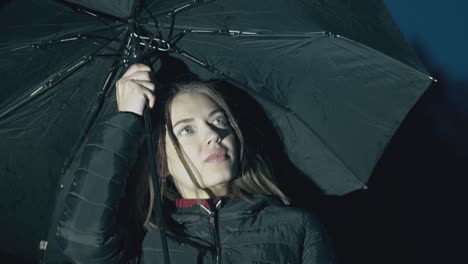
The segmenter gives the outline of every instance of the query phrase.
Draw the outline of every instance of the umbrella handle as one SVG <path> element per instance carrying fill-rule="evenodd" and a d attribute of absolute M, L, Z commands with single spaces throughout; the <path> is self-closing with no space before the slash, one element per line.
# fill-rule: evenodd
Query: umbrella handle
<path fill-rule="evenodd" d="M 160 233 L 163 250 L 164 260 L 164 264 L 170 264 L 169 255 L 168 251 L 167 238 L 165 226 L 165 220 L 163 216 L 163 211 L 161 198 L 160 191 L 160 187 L 156 168 L 155 153 L 154 143 L 152 135 L 152 128 L 151 124 L 150 113 L 148 105 L 146 105 L 144 109 L 145 131 L 145 135 L 146 143 L 148 151 L 150 163 L 151 174 L 153 178 L 153 188 L 155 193 L 154 198 L 156 214 L 158 221 L 158 225 Z"/>
<path fill-rule="evenodd" d="M 155 153 L 155 149 L 152 134 L 152 128 L 148 101 L 145 106 L 143 114 L 145 126 L 145 138 L 147 147 L 151 173 L 151 177 L 153 177 L 153 188 L 155 193 L 154 198 L 154 205 L 160 233 L 162 246 L 163 248 L 164 264 L 170 264 L 167 241 L 167 238 L 165 226 L 165 220 L 163 216 L 163 211 L 159 183 L 156 166 Z M 131 63 L 145 63 L 139 43 L 138 32 L 138 28 L 134 19 L 129 22 L 129 40 L 128 46 L 130 55 L 128 62 Z M 135 5 L 134 10 L 137 8 Z M 147 63 L 145 64 L 149 65 L 151 64 Z"/>

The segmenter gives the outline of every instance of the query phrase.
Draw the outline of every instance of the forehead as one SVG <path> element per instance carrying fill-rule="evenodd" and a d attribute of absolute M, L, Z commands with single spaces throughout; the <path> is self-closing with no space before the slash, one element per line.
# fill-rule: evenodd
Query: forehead
<path fill-rule="evenodd" d="M 174 98 L 170 108 L 172 122 L 176 121 L 183 118 L 202 116 L 209 114 L 213 110 L 219 107 L 217 103 L 212 100 L 209 96 L 203 93 L 199 92 L 186 92 L 179 94 Z"/>

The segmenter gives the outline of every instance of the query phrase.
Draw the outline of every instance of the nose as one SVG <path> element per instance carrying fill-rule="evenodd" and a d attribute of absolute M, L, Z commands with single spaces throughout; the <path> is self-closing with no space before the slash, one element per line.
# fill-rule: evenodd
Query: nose
<path fill-rule="evenodd" d="M 208 144 L 216 143 L 221 141 L 221 130 L 215 127 L 210 124 L 206 124 L 204 129 L 205 133 L 204 132 L 205 142 Z"/>

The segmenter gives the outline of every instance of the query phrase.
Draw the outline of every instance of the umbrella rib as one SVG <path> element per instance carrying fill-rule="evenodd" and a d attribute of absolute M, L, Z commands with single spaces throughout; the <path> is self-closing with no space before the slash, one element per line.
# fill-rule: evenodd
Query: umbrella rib
<path fill-rule="evenodd" d="M 88 8 L 74 3 L 67 2 L 63 0 L 58 0 L 59 3 L 70 8 L 79 13 L 85 14 L 86 15 L 90 15 L 90 16 L 99 18 L 104 25 L 108 25 L 103 21 L 103 17 L 110 20 L 115 21 L 125 22 L 125 20 L 119 17 L 114 16 L 107 14 L 94 10 Z"/>
<path fill-rule="evenodd" d="M 36 95 L 41 94 L 49 89 L 50 89 L 68 77 L 79 68 L 80 68 L 95 58 L 99 57 L 104 58 L 108 58 L 112 59 L 112 57 L 119 56 L 119 60 L 121 58 L 119 54 L 97 54 L 105 49 L 110 49 L 104 45 L 102 48 L 91 55 L 81 57 L 78 61 L 67 68 L 51 76 L 45 81 L 43 81 L 39 87 L 29 94 L 29 96 L 20 100 L 17 104 L 10 107 L 2 113 L 0 113 L 0 118 L 4 117 L 19 107 L 27 103 L 33 99 Z"/>
<path fill-rule="evenodd" d="M 322 37 L 328 33 L 324 31 L 316 32 L 310 32 L 301 34 L 295 33 L 284 33 L 276 34 L 272 33 L 266 34 L 263 32 L 244 31 L 232 29 L 227 29 L 205 28 L 195 28 L 175 26 L 176 30 L 181 30 L 181 32 L 176 35 L 172 38 L 170 38 L 168 43 L 172 46 L 178 43 L 185 35 L 189 33 L 196 34 L 207 34 L 229 36 L 256 36 L 267 37 L 271 36 L 278 37 L 305 37 L 318 36 Z"/>
<path fill-rule="evenodd" d="M 304 33 L 304 34 L 285 33 L 277 34 L 267 34 L 260 32 L 244 31 L 228 29 L 201 29 L 187 28 L 169 40 L 171 46 L 176 44 L 184 37 L 189 33 L 215 35 L 220 35 L 232 37 L 233 36 L 246 36 L 269 37 L 284 37 L 282 38 L 289 37 L 301 37 L 308 38 L 314 36 L 318 37 L 322 37 L 327 34 L 325 31 Z"/>
<path fill-rule="evenodd" d="M 151 46 L 152 42 L 156 39 L 156 35 L 159 35 L 159 39 L 163 39 L 162 33 L 160 29 L 159 24 L 157 19 L 153 14 L 148 8 L 145 4 L 143 4 L 143 8 L 149 15 L 153 20 L 155 24 L 156 30 L 152 37 L 151 37 L 149 42 L 147 43 L 145 48 L 142 52 L 142 54 L 144 54 L 146 53 L 148 48 Z"/>
<path fill-rule="evenodd" d="M 191 1 L 187 1 L 187 3 L 181 5 L 171 10 L 171 12 L 175 14 L 180 13 L 183 11 L 185 11 L 194 8 L 206 5 L 216 1 L 217 0 L 211 0 L 201 1 L 193 0 Z M 157 3 L 159 2 L 155 1 L 148 5 L 148 9 L 149 9 L 154 5 L 159 4 Z"/>
<path fill-rule="evenodd" d="M 44 81 L 40 83 L 38 87 L 31 92 L 31 93 L 14 105 L 10 106 L 5 106 L 6 110 L 0 113 L 0 118 L 4 117 L 21 106 L 29 102 L 39 94 L 41 94 L 50 89 L 71 75 L 77 70 L 91 61 L 97 56 L 98 56 L 101 51 L 107 47 L 103 47 L 92 54 L 87 56 L 82 57 L 68 67 L 54 74 Z"/>
<path fill-rule="evenodd" d="M 421 74 L 425 76 L 431 80 L 435 82 L 438 82 L 438 80 L 427 74 L 428 73 L 423 72 L 416 68 L 401 61 L 396 59 L 393 57 L 379 51 L 367 45 L 363 44 L 359 42 L 345 37 L 340 35 L 335 35 L 331 33 L 328 33 L 330 37 L 335 37 L 342 40 L 351 42 L 361 47 L 372 51 L 373 52 L 377 53 L 382 56 L 397 63 L 398 64 L 402 65 L 406 68 L 408 68 Z"/>
<path fill-rule="evenodd" d="M 231 82 L 239 85 L 245 88 L 257 96 L 263 98 L 275 106 L 279 108 L 288 113 L 297 119 L 303 125 L 316 136 L 317 139 L 325 146 L 328 151 L 330 151 L 351 174 L 361 186 L 365 189 L 367 188 L 365 184 L 344 161 L 322 137 L 321 138 L 314 128 L 309 125 L 295 112 L 290 108 L 265 95 L 258 92 L 252 89 L 248 86 L 241 83 L 222 72 L 207 63 L 204 62 L 200 59 L 177 47 L 173 47 L 174 50 L 182 56 L 197 64 Z"/>
<path fill-rule="evenodd" d="M 195 3 L 197 2 L 188 3 L 177 8 L 171 10 L 166 16 L 160 25 L 157 20 L 149 9 L 151 7 L 151 3 L 149 6 L 144 6 L 144 8 L 150 15 L 153 19 L 155 24 L 156 30 L 153 35 L 150 39 L 149 43 L 144 43 L 145 47 L 142 54 L 145 54 L 149 48 L 153 48 L 151 45 L 156 38 L 156 35 L 159 34 L 159 43 L 163 43 L 167 45 L 164 49 L 170 47 L 166 44 L 174 45 L 184 37 L 186 33 L 204 33 L 226 35 L 266 35 L 261 32 L 245 31 L 230 29 L 196 28 L 184 26 L 175 26 L 175 15 L 183 11 L 196 7 L 210 3 L 217 0 L 213 0 L 211 1 L 206 1 L 202 3 Z M 326 33 L 323 31 L 319 32 L 311 32 L 304 34 L 290 34 L 292 33 L 285 34 L 281 34 L 283 37 L 288 35 L 295 36 L 304 36 L 323 35 Z M 161 24 L 165 28 L 169 28 L 170 32 L 168 37 L 169 41 L 164 41 L 161 31 Z M 182 30 L 182 32 L 178 34 L 172 39 L 173 29 Z M 169 18 L 173 18 L 169 26 L 166 22 Z M 148 23 L 147 25 L 152 25 Z"/>
<path fill-rule="evenodd" d="M 164 19 L 161 24 L 165 24 L 168 19 L 171 18 L 171 23 L 169 27 L 170 30 L 167 39 L 171 39 L 172 37 L 175 25 L 175 18 L 176 14 L 180 13 L 186 10 L 205 5 L 217 0 L 207 0 L 209 1 L 204 1 L 200 3 L 197 1 L 192 1 L 173 9 L 168 13 Z M 160 42 L 167 43 L 167 41 L 165 41 L 161 31 L 161 27 L 156 18 L 149 8 L 153 5 L 151 4 L 148 6 L 144 5 L 144 9 L 149 13 L 151 18 L 154 20 L 155 24 L 156 30 L 149 42 L 144 49 L 142 54 L 145 54 L 153 41 L 156 39 L 156 34 L 159 34 L 159 38 Z M 145 24 L 140 24 L 143 25 Z"/>
<path fill-rule="evenodd" d="M 191 33 L 206 34 L 210 34 L 229 35 L 231 36 L 236 35 L 255 35 L 262 34 L 262 32 L 246 31 L 237 30 L 231 29 L 211 28 L 197 28 L 189 27 L 175 26 L 174 28 L 178 30 L 182 30 L 183 33 Z"/>
<path fill-rule="evenodd" d="M 29 48 L 41 48 L 53 45 L 65 43 L 72 41 L 77 41 L 86 39 L 90 37 L 93 38 L 97 38 L 106 39 L 110 41 L 116 40 L 117 38 L 117 34 L 115 39 L 109 39 L 101 36 L 87 35 L 86 34 L 106 29 L 107 28 L 97 28 L 99 29 L 95 29 L 88 31 L 84 31 L 63 36 L 60 38 L 52 38 L 45 40 L 33 43 L 28 45 L 12 48 L 11 51 L 15 51 L 24 49 Z M 124 25 L 122 24 L 117 24 L 119 25 L 115 25 L 111 28 L 116 28 Z"/>
<path fill-rule="evenodd" d="M 171 17 L 171 21 L 170 30 L 167 38 L 170 39 L 171 39 L 174 31 L 175 21 L 175 15 L 172 15 Z"/>
<path fill-rule="evenodd" d="M 171 39 L 172 37 L 173 32 L 175 24 L 175 15 L 185 10 L 186 10 L 203 5 L 207 4 L 216 0 L 212 0 L 210 1 L 205 1 L 202 3 L 197 3 L 197 1 L 190 2 L 179 7 L 173 9 L 167 14 L 162 23 L 163 25 L 169 18 L 173 18 L 172 19 L 170 26 L 170 31 L 167 39 Z M 150 39 L 149 43 L 145 43 L 145 48 L 141 54 L 145 54 L 150 47 L 154 40 L 156 40 L 156 36 L 158 33 L 160 38 L 159 38 L 161 43 L 168 43 L 164 39 L 158 22 L 154 15 L 149 9 L 150 8 L 143 4 L 143 8 L 149 13 L 151 18 L 155 21 L 156 30 L 152 37 Z"/>
<path fill-rule="evenodd" d="M 152 43 L 156 38 L 156 35 L 159 35 L 159 39 L 162 40 L 163 38 L 162 32 L 161 32 L 159 23 L 157 19 L 146 4 L 143 3 L 143 8 L 149 15 L 153 20 L 155 24 L 156 30 L 152 37 L 150 39 L 142 53 L 143 54 L 145 54 L 149 46 L 150 47 Z M 142 23 L 141 25 L 143 25 Z M 166 18 L 167 20 L 167 17 Z"/>
<path fill-rule="evenodd" d="M 246 31 L 238 29 L 218 28 L 210 28 L 206 27 L 206 28 L 195 27 L 180 25 L 175 25 L 174 29 L 182 31 L 188 33 L 215 34 L 228 35 L 250 35 L 273 36 L 281 36 L 286 37 L 284 36 L 298 37 L 319 36 L 330 35 L 330 33 L 326 31 L 297 32 L 274 32 L 270 30 L 258 31 Z M 165 24 L 160 27 L 165 28 L 170 28 L 172 25 Z"/>
<path fill-rule="evenodd" d="M 266 34 L 259 32 L 249 32 L 237 30 L 221 29 L 202 29 L 186 28 L 178 34 L 173 38 L 169 40 L 170 46 L 177 44 L 185 35 L 189 33 L 202 34 L 208 34 L 230 36 L 255 36 L 253 35 L 265 37 L 272 36 L 279 37 L 277 36 L 286 37 L 302 37 L 319 36 L 321 37 L 327 33 L 325 32 L 312 32 L 304 34 Z"/>
<path fill-rule="evenodd" d="M 162 39 L 163 38 L 162 34 L 160 30 L 159 24 L 157 19 L 149 9 L 147 6 L 148 5 L 143 4 L 143 8 L 149 15 L 154 22 L 155 24 L 156 29 L 157 27 L 157 32 L 155 33 L 159 33 L 159 37 Z M 141 24 L 139 25 L 143 25 L 145 24 Z"/>
<path fill-rule="evenodd" d="M 92 60 L 92 56 L 84 56 L 76 62 L 70 66 L 63 70 L 52 75 L 45 81 L 41 82 L 39 86 L 26 97 L 21 100 L 16 104 L 10 107 L 9 107 L 0 114 L 0 118 L 2 118 L 8 114 L 24 104 L 29 102 L 39 94 L 41 94 L 48 90 L 52 88 L 59 83 L 69 76 L 78 69 L 90 62 Z"/>
<path fill-rule="evenodd" d="M 322 37 L 327 33 L 323 31 L 317 32 L 310 32 L 301 34 L 292 32 L 293 33 L 277 33 L 271 32 L 267 33 L 263 32 L 243 31 L 230 29 L 231 30 L 213 29 L 215 30 L 199 29 L 195 29 L 193 30 L 187 30 L 187 33 L 202 34 L 214 34 L 232 36 L 241 36 L 264 37 L 284 37 L 282 38 L 291 37 L 296 37 L 294 38 L 301 37 L 305 38 L 314 37 Z"/>

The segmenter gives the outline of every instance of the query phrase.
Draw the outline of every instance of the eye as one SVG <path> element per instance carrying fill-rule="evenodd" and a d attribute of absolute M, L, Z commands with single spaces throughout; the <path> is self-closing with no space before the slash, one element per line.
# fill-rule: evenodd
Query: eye
<path fill-rule="evenodd" d="M 188 126 L 185 127 L 184 126 L 181 130 L 180 129 L 178 134 L 181 135 L 187 135 L 193 133 L 193 131 L 192 127 Z"/>
<path fill-rule="evenodd" d="M 227 125 L 227 121 L 225 117 L 224 116 L 220 116 L 216 118 L 213 123 L 215 125 L 220 125 L 224 126 Z"/>

